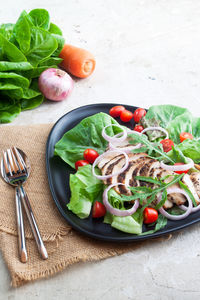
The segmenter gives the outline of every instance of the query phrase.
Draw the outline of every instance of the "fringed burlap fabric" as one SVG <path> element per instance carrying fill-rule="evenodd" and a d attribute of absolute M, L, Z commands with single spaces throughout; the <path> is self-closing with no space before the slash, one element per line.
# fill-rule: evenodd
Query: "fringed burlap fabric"
<path fill-rule="evenodd" d="M 78 233 L 71 228 L 59 213 L 50 193 L 46 172 L 45 159 L 46 144 L 47 138 L 52 126 L 50 123 L 43 125 L 19 126 L 18 127 L 1 125 L 0 134 L 0 151 L 4 150 L 14 145 L 21 149 L 28 155 L 31 165 L 31 171 L 30 176 L 25 186 L 36 220 L 49 255 L 49 259 L 45 261 L 40 258 L 29 224 L 24 213 L 24 218 L 27 250 L 28 252 L 28 262 L 24 264 L 19 261 L 18 254 L 18 246 L 16 220 L 15 202 L 14 197 L 14 188 L 5 183 L 1 178 L 0 183 L 0 247 L 1 251 L 11 275 L 12 285 L 16 287 L 36 279 L 47 277 L 56 273 L 79 261 L 94 261 L 121 254 L 128 251 L 133 250 L 142 245 L 142 243 L 123 244 L 111 243 L 93 240 Z"/>

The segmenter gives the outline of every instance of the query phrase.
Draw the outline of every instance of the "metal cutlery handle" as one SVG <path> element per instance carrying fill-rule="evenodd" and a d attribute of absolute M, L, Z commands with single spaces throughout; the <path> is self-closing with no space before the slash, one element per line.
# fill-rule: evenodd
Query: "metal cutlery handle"
<path fill-rule="evenodd" d="M 18 240 L 19 252 L 19 254 L 21 262 L 26 263 L 27 261 L 27 253 L 25 239 L 24 229 L 23 218 L 21 202 L 18 186 L 17 188 L 16 186 L 15 193 L 16 210 L 17 220 Z"/>
<path fill-rule="evenodd" d="M 48 257 L 48 255 L 45 247 L 43 242 L 37 225 L 28 197 L 22 185 L 20 187 L 19 185 L 20 194 L 29 222 L 35 239 L 40 254 L 43 259 L 47 259 Z"/>

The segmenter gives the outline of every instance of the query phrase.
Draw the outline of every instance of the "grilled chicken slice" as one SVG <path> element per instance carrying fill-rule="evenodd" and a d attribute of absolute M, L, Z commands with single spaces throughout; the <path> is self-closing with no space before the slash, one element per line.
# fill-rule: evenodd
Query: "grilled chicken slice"
<path fill-rule="evenodd" d="M 117 180 L 119 182 L 124 184 L 128 186 L 139 186 L 139 181 L 137 180 L 135 180 L 135 176 L 139 176 L 139 172 L 142 166 L 149 161 L 150 161 L 150 158 L 143 156 L 144 157 L 140 157 L 137 161 L 130 162 L 128 168 L 122 173 L 118 175 Z M 131 195 L 131 191 L 124 186 L 120 185 L 118 187 L 120 193 L 128 195 Z"/>
<path fill-rule="evenodd" d="M 194 186 L 198 196 L 200 199 L 200 172 L 193 172 L 192 174 L 191 172 L 190 178 Z"/>
<path fill-rule="evenodd" d="M 117 173 L 123 167 L 125 163 L 125 159 L 123 155 L 122 155 L 121 159 L 118 160 L 113 163 L 112 161 L 111 164 L 108 165 L 106 169 L 105 168 L 102 170 L 102 174 L 106 175 L 113 174 Z M 146 154 L 144 153 L 132 154 L 134 153 L 130 153 L 128 154 L 129 160 L 129 165 L 134 162 L 138 161 L 141 158 L 146 157 Z M 113 176 L 112 178 L 108 178 L 108 179 L 104 181 L 104 184 L 111 185 L 109 184 L 114 184 L 119 182 L 118 180 L 118 176 Z M 120 193 L 119 188 L 119 186 L 116 186 L 115 190 L 119 193 Z"/>
<path fill-rule="evenodd" d="M 164 170 L 160 167 L 160 163 L 156 160 L 148 157 L 146 153 L 128 153 L 129 160 L 129 164 L 127 169 L 122 173 L 116 176 L 114 176 L 104 181 L 106 185 L 121 183 L 125 184 L 125 186 L 117 185 L 119 186 L 114 187 L 115 191 L 120 194 L 131 195 L 130 190 L 126 186 L 148 186 L 155 189 L 157 185 L 149 183 L 140 181 L 135 179 L 135 176 L 142 176 L 156 178 L 160 179 L 165 178 L 165 182 L 167 183 L 171 181 L 176 173 Z M 98 165 L 102 172 L 102 175 L 106 175 L 113 174 L 117 172 L 124 166 L 125 162 L 124 155 L 112 152 L 107 155 Z M 193 172 L 191 175 L 185 174 L 182 180 L 184 184 L 186 184 L 192 193 L 198 205 L 200 202 L 200 172 Z M 185 203 L 186 199 L 184 195 L 176 193 L 172 193 L 167 196 L 167 199 L 164 205 L 165 209 L 171 208 L 173 204 L 180 205 Z M 179 187 L 179 183 L 177 183 L 170 187 Z M 120 145 L 124 147 L 125 143 Z M 152 202 L 152 207 L 154 204 Z"/>

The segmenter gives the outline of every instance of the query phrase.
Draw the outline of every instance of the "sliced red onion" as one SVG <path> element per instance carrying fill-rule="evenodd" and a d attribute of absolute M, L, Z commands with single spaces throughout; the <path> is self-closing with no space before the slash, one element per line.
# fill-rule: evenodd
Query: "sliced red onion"
<path fill-rule="evenodd" d="M 148 131 L 154 131 L 152 130 L 163 131 L 161 132 L 165 133 L 166 137 L 167 140 L 169 138 L 169 134 L 168 133 L 164 128 L 160 127 L 147 127 L 149 128 L 145 128 L 141 133 L 143 134 Z"/>
<path fill-rule="evenodd" d="M 117 141 L 117 145 L 112 144 L 114 143 L 109 142 L 109 148 L 110 150 L 114 150 L 117 149 L 115 150 L 121 149 L 119 150 L 123 151 L 127 153 L 130 153 L 131 151 L 132 150 L 137 149 L 141 147 L 141 143 L 139 143 L 139 144 L 126 147 L 118 147 L 116 146 L 121 144 L 118 142 Z M 123 134 L 121 133 L 117 133 L 119 134 L 115 135 L 115 137 L 117 137 Z M 129 135 L 129 130 L 128 133 Z"/>
<path fill-rule="evenodd" d="M 137 200 L 136 199 L 133 205 L 130 209 L 126 210 L 122 210 L 115 208 L 109 203 L 108 198 L 108 191 L 115 186 L 120 185 L 126 186 L 122 183 L 115 183 L 117 184 L 112 184 L 107 188 L 104 190 L 103 195 L 103 202 L 107 210 L 108 211 L 112 214 L 118 216 L 129 216 L 136 212 L 136 211 L 139 206 L 139 201 Z"/>
<path fill-rule="evenodd" d="M 183 219 L 189 215 L 192 211 L 192 206 L 193 208 L 192 201 L 189 196 L 183 189 L 179 188 L 168 188 L 167 190 L 167 194 L 175 193 L 179 193 L 184 195 L 187 198 L 188 202 L 188 207 L 185 206 L 185 209 L 182 209 L 186 211 L 184 214 L 180 215 L 172 215 L 168 213 L 167 212 L 162 206 L 159 210 L 159 212 L 167 218 L 173 220 L 179 220 Z M 158 199 L 158 204 L 161 200 L 162 196 L 162 194 L 161 194 Z M 182 204 L 181 206 L 178 206 L 181 208 Z"/>
<path fill-rule="evenodd" d="M 192 207 L 192 212 L 191 210 L 192 213 L 197 211 L 200 210 L 200 203 L 198 206 L 194 207 Z M 185 211 L 189 208 L 184 205 L 180 205 L 180 208 Z"/>
<path fill-rule="evenodd" d="M 170 171 L 184 171 L 189 170 L 189 169 L 194 167 L 194 163 L 192 159 L 187 157 L 187 160 L 189 160 L 189 163 L 181 165 L 168 165 L 166 164 L 162 161 L 161 160 L 160 166 L 164 169 Z"/>
<path fill-rule="evenodd" d="M 105 180 L 107 179 L 115 176 L 118 175 L 123 172 L 127 169 L 129 163 L 129 159 L 127 154 L 123 151 L 116 149 L 114 150 L 109 150 L 105 152 L 99 156 L 97 157 L 92 166 L 92 172 L 95 177 L 101 180 Z M 103 157 L 111 153 L 115 153 L 116 152 L 120 154 L 123 154 L 125 158 L 125 163 L 123 167 L 117 172 L 109 175 L 99 175 L 95 174 L 95 168 L 96 166 Z"/>
<path fill-rule="evenodd" d="M 127 136 L 127 132 L 126 129 L 125 129 L 121 126 L 117 124 L 112 124 L 105 126 L 102 131 L 102 134 L 103 138 L 109 142 L 121 142 L 125 140 Z M 111 127 L 109 126 L 114 126 L 119 128 L 122 129 L 122 133 L 121 131 L 119 136 L 119 133 L 113 136 L 112 137 L 106 134 L 106 128 Z"/>

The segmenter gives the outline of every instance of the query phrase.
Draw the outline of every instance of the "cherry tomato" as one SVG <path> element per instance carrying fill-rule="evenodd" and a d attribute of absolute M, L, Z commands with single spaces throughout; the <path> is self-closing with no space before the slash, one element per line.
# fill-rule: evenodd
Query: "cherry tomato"
<path fill-rule="evenodd" d="M 92 213 L 92 217 L 94 218 L 98 218 L 104 216 L 106 214 L 106 210 L 105 206 L 101 203 L 102 202 L 96 201 L 93 206 Z"/>
<path fill-rule="evenodd" d="M 185 173 L 186 174 L 189 170 L 190 169 L 183 171 L 173 171 L 176 173 L 180 174 Z M 178 162 L 180 163 L 176 163 L 173 165 L 184 165 L 184 163 Z"/>
<path fill-rule="evenodd" d="M 89 162 L 89 163 L 93 163 L 95 160 L 99 155 L 97 151 L 93 149 L 86 149 L 83 154 L 85 160 Z"/>
<path fill-rule="evenodd" d="M 120 105 L 119 106 L 115 106 L 110 109 L 109 113 L 112 117 L 116 118 L 114 117 L 120 117 L 121 112 L 125 110 L 125 107 Z"/>
<path fill-rule="evenodd" d="M 135 122 L 138 123 L 142 117 L 146 115 L 146 110 L 142 108 L 139 108 L 135 110 L 133 116 Z"/>
<path fill-rule="evenodd" d="M 193 137 L 191 133 L 186 132 L 182 132 L 180 135 L 180 142 L 182 142 L 187 139 L 193 139 Z"/>
<path fill-rule="evenodd" d="M 121 121 L 125 122 L 129 122 L 133 117 L 133 113 L 130 111 L 125 109 L 125 110 L 122 111 L 120 115 L 120 117 Z"/>
<path fill-rule="evenodd" d="M 165 139 L 159 142 L 163 145 L 163 148 L 164 152 L 168 152 L 168 151 L 172 150 L 172 146 L 174 146 L 174 144 L 172 140 L 168 139 Z"/>
<path fill-rule="evenodd" d="M 139 125 L 136 125 L 133 130 L 138 132 L 142 132 L 144 130 L 143 126 Z"/>
<path fill-rule="evenodd" d="M 78 170 L 79 167 L 84 166 L 88 164 L 89 164 L 89 162 L 85 160 L 80 160 L 76 162 L 75 165 L 76 170 Z"/>
<path fill-rule="evenodd" d="M 146 207 L 144 210 L 143 215 L 144 219 L 144 223 L 147 224 L 149 224 L 155 222 L 158 218 L 158 214 L 157 210 L 154 210 L 156 209 L 150 207 Z"/>

